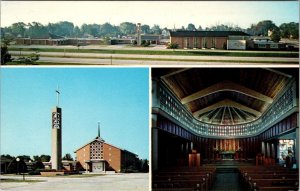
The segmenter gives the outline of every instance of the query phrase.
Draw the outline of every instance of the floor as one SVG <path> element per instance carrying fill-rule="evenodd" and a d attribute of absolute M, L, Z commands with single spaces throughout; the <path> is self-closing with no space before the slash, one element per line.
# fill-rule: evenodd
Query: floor
<path fill-rule="evenodd" d="M 228 173 L 224 172 L 226 173 L 217 173 L 216 176 L 216 180 L 213 186 L 212 191 L 243 191 L 243 189 L 239 183 L 239 178 L 238 173 Z"/>
<path fill-rule="evenodd" d="M 208 164 L 205 165 L 208 166 L 216 166 L 217 170 L 216 171 L 216 179 L 211 190 L 214 191 L 244 191 L 245 189 L 240 184 L 238 171 L 238 167 L 242 166 L 246 166 L 253 165 L 253 161 L 245 161 L 225 160 L 221 160 L 223 161 L 218 161 Z"/>

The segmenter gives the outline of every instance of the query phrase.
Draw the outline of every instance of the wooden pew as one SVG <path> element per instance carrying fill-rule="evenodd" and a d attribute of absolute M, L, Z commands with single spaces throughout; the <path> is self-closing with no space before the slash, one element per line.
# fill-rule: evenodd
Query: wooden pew
<path fill-rule="evenodd" d="M 299 180 L 298 178 L 294 178 L 292 179 L 253 179 L 249 180 L 250 186 L 250 190 L 260 190 L 261 187 L 295 187 L 299 185 Z"/>
<path fill-rule="evenodd" d="M 177 168 L 168 168 L 157 171 L 152 172 L 152 189 L 153 191 L 166 190 L 178 190 L 182 189 L 191 190 L 205 191 L 209 190 L 212 186 L 215 176 L 216 168 L 208 167 L 210 168 L 202 167 L 196 167 L 190 168 L 184 167 L 181 167 Z"/>

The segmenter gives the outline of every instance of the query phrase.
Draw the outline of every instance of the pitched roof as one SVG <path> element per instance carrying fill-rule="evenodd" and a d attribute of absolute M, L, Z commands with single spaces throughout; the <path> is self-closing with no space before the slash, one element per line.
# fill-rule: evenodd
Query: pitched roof
<path fill-rule="evenodd" d="M 250 36 L 250 35 L 241 31 L 170 31 L 170 36 L 173 37 L 220 37 L 237 36 Z"/>
<path fill-rule="evenodd" d="M 96 138 L 91 141 L 90 141 L 82 146 L 75 150 L 74 153 L 76 152 L 87 145 L 93 143 L 91 142 L 98 141 L 105 142 L 103 138 L 102 140 L 102 138 L 97 136 Z"/>

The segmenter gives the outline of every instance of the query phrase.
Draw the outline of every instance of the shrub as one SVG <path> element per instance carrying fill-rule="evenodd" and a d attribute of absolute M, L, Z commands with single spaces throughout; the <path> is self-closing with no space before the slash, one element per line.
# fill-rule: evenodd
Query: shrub
<path fill-rule="evenodd" d="M 179 45 L 175 43 L 170 43 L 167 45 L 167 49 L 178 49 Z"/>

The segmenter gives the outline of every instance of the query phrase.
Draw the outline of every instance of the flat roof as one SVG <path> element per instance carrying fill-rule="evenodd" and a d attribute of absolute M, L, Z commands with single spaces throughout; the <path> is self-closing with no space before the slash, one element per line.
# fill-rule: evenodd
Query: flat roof
<path fill-rule="evenodd" d="M 170 31 L 170 36 L 173 37 L 221 37 L 236 36 L 250 36 L 250 35 L 244 32 L 240 31 Z"/>

